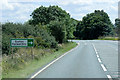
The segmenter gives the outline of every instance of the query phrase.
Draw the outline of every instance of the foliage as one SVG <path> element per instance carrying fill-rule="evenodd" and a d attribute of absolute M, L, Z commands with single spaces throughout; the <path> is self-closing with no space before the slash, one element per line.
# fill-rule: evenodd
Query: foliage
<path fill-rule="evenodd" d="M 100 37 L 96 40 L 118 40 L 118 37 L 105 37 L 101 36 L 103 37 Z"/>
<path fill-rule="evenodd" d="M 35 47 L 46 48 L 57 48 L 57 42 L 56 42 L 54 37 L 50 35 L 49 34 L 45 28 L 44 28 L 40 25 L 33 26 L 28 24 L 28 22 L 27 22 L 23 24 L 15 23 L 9 23 L 11 22 L 3 24 L 2 23 L 2 28 L 3 32 L 2 37 L 3 35 L 2 42 L 2 53 L 5 54 L 11 54 L 10 41 L 11 38 L 34 38 L 35 40 L 34 39 L 35 43 Z M 16 52 L 17 48 L 15 48 L 14 47 L 13 52 Z"/>
<path fill-rule="evenodd" d="M 115 31 L 118 35 L 119 39 L 120 37 L 120 19 L 118 18 L 115 19 L 115 24 L 116 28 L 115 26 Z"/>
<path fill-rule="evenodd" d="M 43 24 L 48 24 L 51 22 L 49 21 L 57 20 L 61 21 L 62 20 L 66 18 L 66 17 L 70 17 L 69 16 L 68 12 L 67 14 L 66 11 L 61 9 L 61 8 L 57 6 L 53 6 L 45 7 L 42 6 L 34 10 L 30 16 L 33 18 L 29 21 L 30 23 L 31 24 L 36 25 L 40 23 Z"/>
<path fill-rule="evenodd" d="M 118 18 L 116 18 L 115 21 L 115 25 L 116 27 L 120 27 L 120 19 Z"/>
<path fill-rule="evenodd" d="M 33 50 L 32 50 L 34 53 L 35 54 L 31 54 L 31 49 L 32 48 L 22 48 L 16 53 L 15 53 L 13 57 L 14 57 L 12 60 L 10 55 L 6 56 L 4 54 L 2 61 L 3 61 L 2 65 L 2 69 L 3 73 L 2 74 L 2 78 L 24 78 L 28 77 L 28 76 L 39 68 L 42 67 L 47 64 L 51 61 L 55 59 L 66 52 L 73 48 L 78 44 L 71 42 L 70 43 L 62 44 L 61 49 L 58 50 L 60 51 L 55 51 L 55 49 L 41 49 L 33 48 Z M 32 59 L 32 56 L 34 56 L 34 59 Z"/>
<path fill-rule="evenodd" d="M 95 10 L 94 13 L 87 14 L 87 15 L 83 17 L 82 21 L 80 21 L 80 24 L 79 22 L 76 28 L 76 32 L 74 32 L 74 35 L 77 37 L 84 39 L 96 39 L 100 36 L 104 36 L 114 33 L 112 32 L 113 30 L 113 26 L 111 22 L 107 13 L 102 10 L 101 11 L 99 10 Z"/>
<path fill-rule="evenodd" d="M 66 42 L 66 28 L 64 24 L 62 22 L 58 21 L 54 21 L 50 22 L 50 24 L 48 26 L 49 30 L 51 33 L 56 39 L 56 41 L 58 41 L 60 43 Z"/>
<path fill-rule="evenodd" d="M 74 30 L 75 32 L 75 27 L 77 23 L 75 22 L 77 21 L 72 18 L 70 18 L 70 16 L 66 11 L 61 9 L 61 8 L 57 6 L 53 6 L 45 7 L 42 6 L 38 8 L 33 11 L 31 15 L 32 18 L 29 20 L 29 23 L 32 25 L 39 25 L 37 24 L 47 25 L 48 29 L 48 32 L 54 36 L 56 40 L 60 43 L 66 42 L 68 38 L 72 38 L 74 37 L 73 34 Z"/>

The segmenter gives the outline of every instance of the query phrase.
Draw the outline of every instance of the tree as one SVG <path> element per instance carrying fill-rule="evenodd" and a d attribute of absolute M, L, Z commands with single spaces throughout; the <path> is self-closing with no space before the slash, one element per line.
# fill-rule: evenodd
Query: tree
<path fill-rule="evenodd" d="M 66 11 L 61 9 L 61 8 L 57 6 L 53 6 L 45 7 L 42 6 L 34 10 L 30 16 L 33 18 L 29 21 L 31 23 L 29 24 L 36 25 L 40 23 L 43 24 L 49 24 L 51 20 L 52 21 L 56 20 L 60 21 L 66 18 L 66 17 L 70 17 L 70 16 Z"/>
<path fill-rule="evenodd" d="M 77 26 L 77 29 L 81 29 L 79 30 L 75 30 L 78 32 L 73 32 L 77 34 L 76 36 L 80 38 L 81 37 L 83 39 L 96 39 L 101 36 L 105 36 L 108 35 L 113 34 L 112 30 L 113 32 L 113 25 L 110 20 L 108 14 L 102 10 L 101 11 L 99 10 L 95 10 L 94 13 L 86 14 L 88 15 L 84 16 L 81 23 L 78 23 L 79 26 Z M 79 37 L 78 35 L 79 32 Z"/>
<path fill-rule="evenodd" d="M 29 23 L 32 25 L 38 25 L 39 23 L 43 25 L 47 25 L 49 27 L 48 32 L 54 36 L 59 43 L 61 43 L 67 41 L 68 38 L 73 38 L 74 36 L 73 37 L 73 32 L 75 29 L 76 24 L 78 24 L 75 22 L 77 21 L 71 18 L 70 17 L 70 16 L 66 11 L 61 9 L 61 8 L 57 6 L 53 6 L 45 7 L 42 6 L 38 8 L 33 11 L 31 15 L 32 18 L 29 20 Z M 60 32 L 61 35 L 57 37 L 57 34 L 58 36 Z M 55 30 L 57 31 L 54 31 Z M 61 31 L 62 30 L 64 31 Z"/>
<path fill-rule="evenodd" d="M 61 43 L 66 42 L 67 38 L 66 40 L 66 28 L 64 24 L 65 23 L 63 23 L 60 21 L 54 21 L 50 22 L 50 24 L 48 26 L 49 30 L 54 37 L 55 37 L 56 41 L 58 41 L 58 43 Z"/>
<path fill-rule="evenodd" d="M 120 19 L 118 18 L 116 18 L 115 21 L 115 27 L 116 25 L 115 30 L 118 35 L 119 38 L 120 36 Z"/>
<path fill-rule="evenodd" d="M 82 39 L 83 35 L 82 32 L 83 28 L 83 24 L 82 21 L 79 21 L 77 25 L 76 24 L 76 29 L 73 33 L 73 35 L 77 38 Z"/>

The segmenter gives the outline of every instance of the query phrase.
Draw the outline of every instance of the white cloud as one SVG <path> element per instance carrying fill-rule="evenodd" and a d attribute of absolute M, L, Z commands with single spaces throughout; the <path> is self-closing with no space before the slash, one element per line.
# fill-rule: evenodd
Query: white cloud
<path fill-rule="evenodd" d="M 8 0 L 8 2 L 56 2 L 56 0 Z"/>
<path fill-rule="evenodd" d="M 34 9 L 40 6 L 41 3 L 41 6 L 43 1 L 45 3 L 42 5 L 46 4 L 50 5 L 53 4 L 58 5 L 68 12 L 72 17 L 79 20 L 83 18 L 82 17 L 89 13 L 93 12 L 95 10 L 99 10 L 97 9 L 101 10 L 102 9 L 109 14 L 112 20 L 115 19 L 115 15 L 116 15 L 118 10 L 117 7 L 117 2 L 119 1 L 115 0 L 1 0 L 3 1 L 2 4 L 3 5 L 1 9 L 0 7 L 0 10 L 2 10 L 4 14 L 2 15 L 4 16 L 3 19 L 4 17 L 3 21 L 8 21 L 6 20 L 15 21 L 25 21 L 29 19 L 31 17 L 29 16 Z M 32 3 L 33 2 L 41 2 L 37 4 L 38 3 L 33 4 L 35 3 Z M 26 4 L 21 3 L 19 2 L 23 2 Z M 31 2 L 31 3 L 25 3 L 27 2 Z M 12 18 L 13 17 L 15 18 Z"/>
<path fill-rule="evenodd" d="M 112 9 L 116 11 L 118 11 L 118 6 L 110 6 L 111 8 Z"/>
<path fill-rule="evenodd" d="M 13 5 L 9 4 L 7 0 L 2 0 L 2 9 L 13 10 L 14 9 Z"/>

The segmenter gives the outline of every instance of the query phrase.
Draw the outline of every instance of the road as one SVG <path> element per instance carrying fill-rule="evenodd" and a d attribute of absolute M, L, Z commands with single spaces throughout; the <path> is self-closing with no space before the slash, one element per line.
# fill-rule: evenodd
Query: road
<path fill-rule="evenodd" d="M 75 43 L 76 41 L 79 45 L 71 51 L 61 58 L 42 71 L 41 71 L 37 74 L 32 75 L 36 78 L 112 78 L 117 78 L 119 74 L 118 73 L 120 70 L 118 68 L 118 43 L 117 41 L 113 41 L 95 40 L 74 40 Z"/>

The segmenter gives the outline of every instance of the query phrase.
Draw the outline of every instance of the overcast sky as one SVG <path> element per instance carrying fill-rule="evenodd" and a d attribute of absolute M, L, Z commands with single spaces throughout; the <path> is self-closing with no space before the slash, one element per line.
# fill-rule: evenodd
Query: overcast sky
<path fill-rule="evenodd" d="M 41 6 L 41 5 L 46 6 L 53 5 L 57 5 L 62 8 L 62 9 L 67 11 L 74 19 L 81 20 L 83 16 L 84 16 L 89 13 L 94 12 L 94 10 L 103 10 L 108 13 L 108 14 L 110 18 L 114 25 L 114 21 L 118 16 L 118 0 L 2 0 L 2 3 L 0 3 L 0 22 L 18 22 L 23 23 L 28 20 L 30 19 L 30 14 L 31 14 L 33 10 Z"/>

